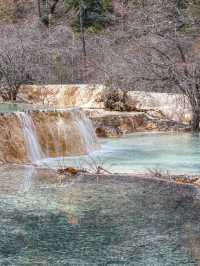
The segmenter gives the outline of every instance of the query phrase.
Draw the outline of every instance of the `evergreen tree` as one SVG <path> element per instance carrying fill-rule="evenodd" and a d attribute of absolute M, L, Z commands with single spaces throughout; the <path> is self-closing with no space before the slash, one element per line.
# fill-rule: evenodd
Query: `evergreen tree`
<path fill-rule="evenodd" d="M 112 1 L 110 0 L 65 0 L 65 2 L 68 8 L 72 8 L 75 9 L 80 10 L 83 12 L 78 12 L 78 16 L 75 20 L 73 24 L 77 29 L 80 29 L 80 16 L 82 16 L 82 18 L 83 26 L 87 28 L 93 26 L 99 29 L 103 27 L 108 23 L 109 23 L 108 13 L 112 11 Z"/>

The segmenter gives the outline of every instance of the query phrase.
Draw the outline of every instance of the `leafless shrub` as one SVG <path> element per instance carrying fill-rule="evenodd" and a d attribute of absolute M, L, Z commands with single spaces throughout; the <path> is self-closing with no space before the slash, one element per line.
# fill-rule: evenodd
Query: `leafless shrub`
<path fill-rule="evenodd" d="M 192 41 L 197 35 L 198 31 L 191 31 L 193 36 L 185 34 L 184 30 L 187 25 L 198 25 L 198 20 L 196 16 L 192 16 L 192 12 L 187 12 L 189 8 L 197 5 L 195 1 L 186 1 L 190 4 L 185 3 L 180 5 L 180 1 L 157 0 L 151 0 L 147 1 L 114 1 L 114 10 L 113 14 L 115 23 L 105 29 L 104 34 L 97 34 L 86 31 L 85 36 L 86 41 L 87 57 L 83 59 L 82 52 L 82 47 L 80 35 L 74 34 L 72 29 L 59 19 L 57 24 L 51 25 L 47 28 L 40 24 L 35 15 L 30 23 L 17 25 L 12 30 L 7 26 L 0 27 L 1 37 L 0 47 L 8 43 L 14 46 L 18 33 L 24 42 L 24 46 L 31 47 L 30 54 L 35 55 L 38 50 L 40 53 L 40 57 L 34 57 L 38 59 L 39 73 L 44 73 L 44 83 L 102 83 L 106 84 L 111 81 L 115 88 L 171 92 L 178 91 L 190 97 L 195 93 L 196 97 L 192 97 L 191 102 L 196 104 L 193 108 L 194 122 L 193 129 L 197 128 L 199 107 L 197 105 L 198 85 L 198 62 L 191 62 L 191 56 L 188 52 L 191 48 Z M 49 0 L 50 7 L 54 8 L 57 0 Z M 187 62 L 183 63 L 183 58 L 180 53 L 180 47 L 184 53 Z M 190 73 L 186 75 L 185 68 Z M 64 18 L 69 22 L 69 17 Z M 36 80 L 41 80 L 35 76 Z M 178 42 L 181 46 L 177 47 Z"/>
<path fill-rule="evenodd" d="M 15 101 L 17 98 L 17 96 L 20 86 L 24 84 L 31 84 L 34 80 L 32 74 L 30 63 L 30 56 L 26 50 L 24 48 L 22 44 L 21 46 L 17 46 L 11 50 L 9 49 L 1 49 L 0 52 L 0 94 L 4 101 Z"/>
<path fill-rule="evenodd" d="M 112 173 L 106 169 L 104 165 L 105 163 L 105 162 L 100 155 L 98 156 L 89 155 L 87 158 L 88 159 L 83 160 L 83 165 L 82 167 L 88 171 L 93 174 L 99 174 L 103 173 L 110 174 Z"/>
<path fill-rule="evenodd" d="M 192 25 L 196 23 L 188 15 L 176 0 L 170 1 L 163 0 L 159 1 L 151 0 L 141 2 L 129 1 L 123 6 L 126 17 L 123 21 L 123 27 L 116 34 L 111 31 L 104 38 L 96 37 L 96 41 L 99 45 L 94 47 L 94 41 L 88 44 L 92 49 L 88 49 L 96 62 L 91 62 L 95 70 L 96 79 L 101 75 L 101 79 L 105 84 L 111 80 L 115 87 L 126 89 L 180 93 L 186 97 L 190 103 L 193 116 L 192 125 L 193 131 L 199 131 L 200 119 L 200 77 L 199 56 L 193 54 L 193 43 L 198 31 L 192 31 L 187 35 L 183 30 L 186 25 Z M 94 54 L 99 54 L 99 58 L 95 58 Z"/>
<path fill-rule="evenodd" d="M 168 170 L 166 171 L 164 171 L 160 169 L 154 168 L 156 169 L 148 169 L 148 173 L 149 173 L 151 177 L 154 177 L 162 179 L 168 179 L 168 180 L 172 179 L 172 176 Z"/>
<path fill-rule="evenodd" d="M 127 90 L 123 90 L 109 87 L 110 88 L 105 89 L 103 96 L 104 101 L 104 105 L 106 109 L 117 111 L 135 111 L 137 110 L 136 106 L 136 102 L 131 98 Z"/>
<path fill-rule="evenodd" d="M 27 17 L 29 8 L 32 8 L 32 4 L 30 0 L 27 4 L 27 1 L 25 0 L 4 0 L 0 0 L 0 21 L 7 22 L 17 23 L 18 21 Z"/>

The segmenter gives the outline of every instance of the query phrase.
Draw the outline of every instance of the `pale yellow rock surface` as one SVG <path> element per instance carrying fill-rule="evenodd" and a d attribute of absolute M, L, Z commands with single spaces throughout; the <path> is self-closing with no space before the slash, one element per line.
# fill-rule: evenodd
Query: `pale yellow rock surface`
<path fill-rule="evenodd" d="M 78 109 L 71 109 L 69 107 L 82 107 L 85 112 L 92 122 L 98 137 L 118 137 L 124 134 L 133 133 L 139 131 L 167 131 L 188 130 L 189 128 L 182 124 L 179 124 L 174 121 L 190 123 L 191 117 L 190 106 L 183 96 L 179 95 L 159 93 L 148 93 L 136 91 L 129 92 L 129 95 L 137 106 L 137 112 L 124 112 L 110 111 L 103 109 L 102 95 L 104 88 L 103 86 L 81 85 L 50 85 L 46 86 L 26 86 L 21 88 L 19 95 L 35 105 L 46 105 L 52 107 L 69 108 L 64 111 L 31 111 L 29 114 L 33 121 L 37 132 L 38 140 L 45 155 L 51 157 L 67 155 L 79 155 L 88 153 L 86 140 L 77 125 L 82 127 L 85 121 L 82 121 L 83 117 L 79 117 L 82 112 L 77 112 Z M 28 158 L 22 126 L 16 113 L 4 113 L 0 115 L 0 136 L 1 140 L 0 147 L 0 161 L 5 162 L 27 162 Z"/>
<path fill-rule="evenodd" d="M 27 158 L 27 155 L 25 146 L 25 142 L 20 122 L 16 114 L 15 113 L 12 113 L 8 114 L 1 114 L 0 117 L 0 140 L 1 138 L 0 145 L 0 161 L 3 162 L 25 162 Z"/>
<path fill-rule="evenodd" d="M 191 109 L 190 105 L 188 101 L 184 96 L 180 94 L 159 93 L 147 92 L 137 91 L 133 91 L 130 93 L 132 98 L 133 97 L 137 103 L 137 108 L 140 109 L 148 109 L 146 110 L 152 109 L 156 111 L 160 111 L 164 114 L 167 119 L 170 119 L 174 120 L 178 122 L 189 122 L 191 119 Z"/>
<path fill-rule="evenodd" d="M 91 110 L 87 110 L 86 112 L 92 121 L 95 128 L 95 129 L 97 136 L 102 137 L 118 137 L 122 135 L 127 134 L 133 133 L 139 131 L 145 131 L 146 125 L 146 114 L 141 112 L 125 112 L 109 111 L 101 110 L 95 111 Z"/>
<path fill-rule="evenodd" d="M 42 86 L 34 85 L 28 85 L 21 87 L 20 91 L 20 95 L 29 102 L 40 105 L 46 105 L 54 107 L 77 107 L 98 108 L 102 108 L 103 104 L 100 99 L 103 90 L 103 86 L 97 85 L 46 85 Z"/>
<path fill-rule="evenodd" d="M 20 91 L 20 95 L 31 103 L 42 105 L 43 104 L 54 107 L 58 106 L 61 107 L 72 107 L 95 108 L 105 108 L 102 99 L 102 95 L 105 88 L 103 85 L 82 85 L 50 85 L 40 86 L 42 85 L 26 86 L 22 87 Z M 144 109 L 147 110 L 153 110 L 157 112 L 161 111 L 164 116 L 168 119 L 174 120 L 178 122 L 183 122 L 190 123 L 192 115 L 190 105 L 187 100 L 184 96 L 180 94 L 158 93 L 138 91 L 130 91 L 129 94 L 130 98 L 130 102 L 133 102 L 136 106 L 138 110 Z"/>

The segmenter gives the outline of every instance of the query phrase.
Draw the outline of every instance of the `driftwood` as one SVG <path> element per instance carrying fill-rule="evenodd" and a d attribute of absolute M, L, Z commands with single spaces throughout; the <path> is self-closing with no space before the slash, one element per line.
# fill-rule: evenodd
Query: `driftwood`
<path fill-rule="evenodd" d="M 72 167 L 68 167 L 63 169 L 58 169 L 57 172 L 59 175 L 69 175 L 74 176 L 80 173 L 87 173 L 87 171 L 83 169 L 77 169 Z"/>
<path fill-rule="evenodd" d="M 181 184 L 192 184 L 196 183 L 199 179 L 199 177 L 194 177 L 180 176 L 176 176 L 172 178 L 174 179 L 176 183 Z"/>
<path fill-rule="evenodd" d="M 158 169 L 152 169 L 154 170 L 149 170 L 150 175 L 153 177 L 155 177 L 161 179 L 172 180 L 178 184 L 195 184 L 200 180 L 200 176 L 184 175 L 174 175 L 169 173 L 168 171 L 165 173 Z"/>
<path fill-rule="evenodd" d="M 97 171 L 96 174 L 101 174 L 103 172 L 108 174 L 112 174 L 112 173 L 102 167 L 98 166 L 100 167 L 97 167 Z"/>
<path fill-rule="evenodd" d="M 71 167 L 69 167 L 61 169 L 57 169 L 57 173 L 60 175 L 66 175 L 75 176 L 81 173 L 90 174 L 101 174 L 103 173 L 110 174 L 112 173 L 102 167 L 98 166 L 100 167 L 97 167 L 97 169 L 95 173 L 93 173 L 85 169 L 78 169 Z"/>

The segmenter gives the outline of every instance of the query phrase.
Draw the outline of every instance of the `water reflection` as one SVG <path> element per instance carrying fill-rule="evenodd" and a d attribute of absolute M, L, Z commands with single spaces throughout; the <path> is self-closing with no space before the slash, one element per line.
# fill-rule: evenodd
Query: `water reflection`
<path fill-rule="evenodd" d="M 19 187 L 19 192 L 23 193 L 28 192 L 31 188 L 32 184 L 33 186 L 33 181 L 34 175 L 35 175 L 37 171 L 35 167 L 31 165 L 26 167 L 25 166 L 24 173 L 24 178 L 22 182 Z M 27 167 L 27 172 L 26 170 Z"/>

